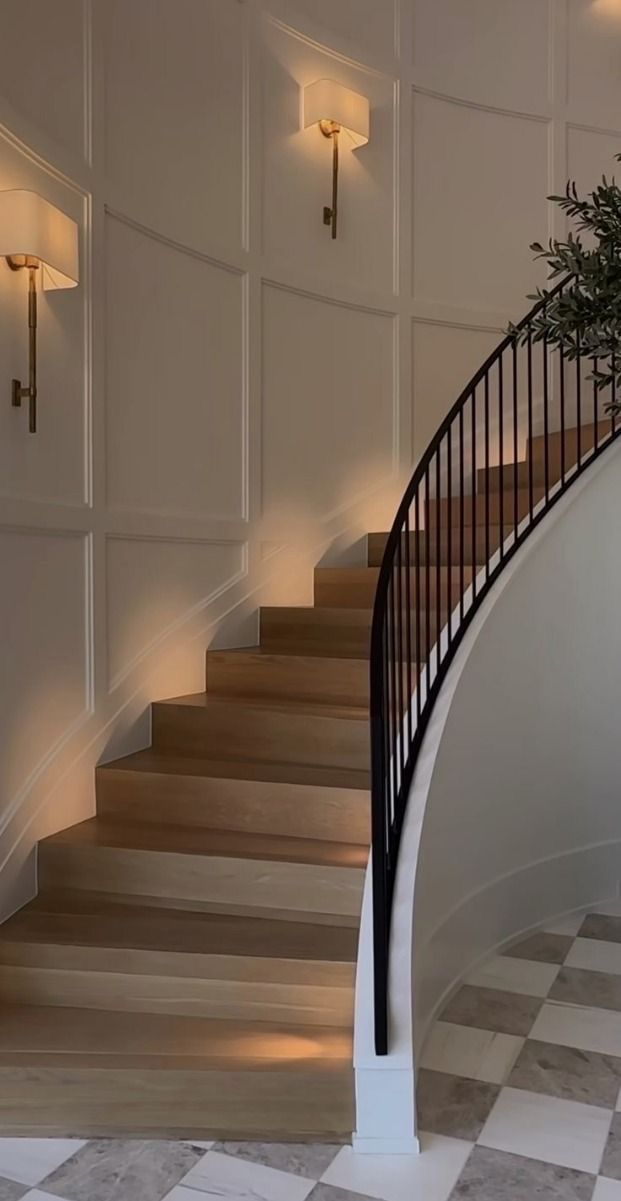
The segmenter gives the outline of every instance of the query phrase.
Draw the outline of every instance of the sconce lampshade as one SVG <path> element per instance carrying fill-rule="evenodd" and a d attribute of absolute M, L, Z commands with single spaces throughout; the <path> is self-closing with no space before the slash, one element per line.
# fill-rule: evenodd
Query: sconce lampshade
<path fill-rule="evenodd" d="M 331 79 L 320 79 L 304 88 L 303 123 L 305 129 L 323 121 L 335 123 L 348 134 L 356 149 L 369 141 L 369 102 L 368 98 Z"/>
<path fill-rule="evenodd" d="M 16 259 L 23 257 L 39 260 L 41 271 L 41 284 L 46 290 L 76 287 L 79 281 L 78 228 L 73 219 L 35 192 L 28 190 L 16 189 L 0 192 L 0 255 Z"/>

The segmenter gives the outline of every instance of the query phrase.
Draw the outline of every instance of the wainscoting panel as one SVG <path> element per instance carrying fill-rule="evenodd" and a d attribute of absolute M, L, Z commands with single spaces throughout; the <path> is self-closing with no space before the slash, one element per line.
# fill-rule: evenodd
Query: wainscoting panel
<path fill-rule="evenodd" d="M 307 19 L 317 37 L 328 45 L 343 44 L 349 47 L 354 43 L 366 54 L 365 62 L 388 61 L 394 56 L 397 31 L 399 0 L 343 0 L 336 3 L 331 0 L 267 0 L 266 7 L 283 21 L 299 29 Z"/>
<path fill-rule="evenodd" d="M 242 360 L 242 276 L 217 264 L 181 250 L 124 222 L 108 218 L 106 242 L 107 288 L 107 470 L 109 503 L 116 507 L 168 514 L 183 513 L 202 518 L 238 518 L 243 515 L 244 370 Z"/>
<path fill-rule="evenodd" d="M 414 96 L 414 202 L 414 292 L 416 299 L 457 306 L 465 310 L 523 311 L 523 296 L 532 289 L 542 270 L 533 266 L 529 244 L 536 239 L 545 240 L 549 229 L 546 196 L 549 191 L 548 150 L 549 127 L 546 122 L 468 106 L 418 93 Z"/>
<path fill-rule="evenodd" d="M 88 0 L 2 0 L 0 7 L 0 45 L 2 49 L 2 93 L 16 109 L 60 143 L 68 147 L 78 155 L 86 155 L 88 139 L 88 89 L 89 59 L 87 46 L 88 24 Z"/>
<path fill-rule="evenodd" d="M 244 569 L 244 545 L 237 543 L 210 544 L 203 541 L 108 537 L 107 542 L 106 569 L 107 587 L 108 665 L 110 687 L 116 686 L 147 650 L 170 635 L 181 620 L 186 621 L 196 609 L 207 606 L 230 585 L 242 576 Z"/>
<path fill-rule="evenodd" d="M 69 533 L 0 529 L 0 557 L 3 567 L 0 595 L 0 627 L 2 631 L 2 687 L 0 694 L 0 790 L 4 815 L 27 781 L 90 708 L 90 663 L 88 543 L 86 537 Z"/>
<path fill-rule="evenodd" d="M 268 285 L 264 288 L 263 339 L 262 467 L 264 516 L 283 526 L 323 520 L 381 484 L 391 469 L 394 421 L 393 319 L 390 315 L 362 310 Z"/>
<path fill-rule="evenodd" d="M 240 245 L 242 226 L 242 180 L 243 46 L 241 34 L 244 7 L 233 0 L 106 0 L 103 10 L 109 31 L 106 70 L 106 166 L 114 191 L 114 204 L 149 226 L 198 249 Z"/>
<path fill-rule="evenodd" d="M 517 111 L 542 112 L 549 101 L 550 0 L 467 0 L 414 0 L 414 61 L 417 85 L 479 103 Z"/>
<path fill-rule="evenodd" d="M 567 142 L 568 174 L 571 179 L 576 181 L 581 191 L 588 191 L 596 187 L 604 173 L 609 179 L 614 175 L 621 180 L 621 164 L 615 161 L 615 156 L 621 152 L 621 136 L 590 129 L 569 126 L 567 130 Z M 621 125 L 621 112 L 618 119 Z"/>
<path fill-rule="evenodd" d="M 416 459 L 422 454 L 445 414 L 450 409 L 473 374 L 502 338 L 502 331 L 479 329 L 414 321 L 413 326 L 413 421 L 414 455 Z"/>
<path fill-rule="evenodd" d="M 568 0 L 568 98 L 572 114 L 586 124 L 597 124 L 615 130 L 619 123 L 619 76 L 621 61 L 619 50 L 619 37 L 621 30 L 621 9 L 615 0 Z"/>

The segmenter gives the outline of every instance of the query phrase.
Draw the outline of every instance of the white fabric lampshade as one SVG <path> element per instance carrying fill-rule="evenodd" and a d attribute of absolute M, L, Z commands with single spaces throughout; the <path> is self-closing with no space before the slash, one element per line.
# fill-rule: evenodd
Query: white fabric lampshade
<path fill-rule="evenodd" d="M 370 110 L 368 98 L 331 79 L 320 79 L 304 88 L 303 125 L 307 128 L 324 120 L 337 123 L 347 133 L 356 148 L 365 144 L 369 141 Z"/>
<path fill-rule="evenodd" d="M 12 257 L 27 256 L 39 259 L 42 285 L 46 290 L 76 287 L 79 280 L 78 226 L 74 220 L 40 195 L 30 190 L 16 189 L 0 192 L 0 256 Z"/>

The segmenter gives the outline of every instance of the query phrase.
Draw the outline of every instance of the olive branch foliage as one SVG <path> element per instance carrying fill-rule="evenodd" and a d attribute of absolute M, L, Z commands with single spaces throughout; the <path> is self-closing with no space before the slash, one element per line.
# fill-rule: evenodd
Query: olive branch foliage
<path fill-rule="evenodd" d="M 523 330 L 511 324 L 507 331 L 520 343 L 526 342 L 530 331 L 534 341 L 561 348 L 566 359 L 571 362 L 580 356 L 592 359 L 592 369 L 589 376 L 598 391 L 609 390 L 609 397 L 604 407 L 609 414 L 621 412 L 621 192 L 614 178 L 608 180 L 604 175 L 600 184 L 584 198 L 579 197 L 576 182 L 569 181 L 564 195 L 553 195 L 547 198 L 559 206 L 572 221 L 575 231 L 570 232 L 565 241 L 550 238 L 547 248 L 535 241 L 531 246 L 536 258 L 546 260 L 549 270 L 548 281 L 555 281 L 567 276 L 568 286 L 553 296 L 548 288 L 540 287 L 527 299 L 545 302 Z M 589 235 L 586 246 L 583 235 Z M 614 157 L 621 162 L 621 154 Z"/>

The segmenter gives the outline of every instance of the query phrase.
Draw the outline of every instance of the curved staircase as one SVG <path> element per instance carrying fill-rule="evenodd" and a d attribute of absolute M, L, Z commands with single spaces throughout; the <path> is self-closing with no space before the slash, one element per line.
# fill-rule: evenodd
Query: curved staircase
<path fill-rule="evenodd" d="M 97 817 L 47 838 L 39 846 L 39 896 L 0 928 L 0 1129 L 2 1134 L 149 1135 L 347 1141 L 355 1125 L 352 1055 L 353 1000 L 359 919 L 370 832 L 369 755 L 369 650 L 373 602 L 388 534 L 369 534 L 367 567 L 316 568 L 314 607 L 262 609 L 260 646 L 207 654 L 207 692 L 154 703 L 152 747 L 97 768 Z M 487 552 L 501 543 L 500 523 L 484 525 L 486 505 L 472 504 L 472 520 L 482 528 L 464 534 L 451 503 L 428 501 L 427 521 L 435 536 L 411 535 L 409 562 L 428 554 L 435 565 L 420 620 L 431 642 Z M 478 474 L 479 493 L 490 492 L 492 513 L 514 513 L 514 483 L 538 486 L 546 440 L 534 438 L 526 462 Z M 548 452 L 550 479 L 559 478 L 560 461 Z M 563 468 L 576 456 L 568 430 Z M 582 448 L 594 435 L 582 427 Z"/>

